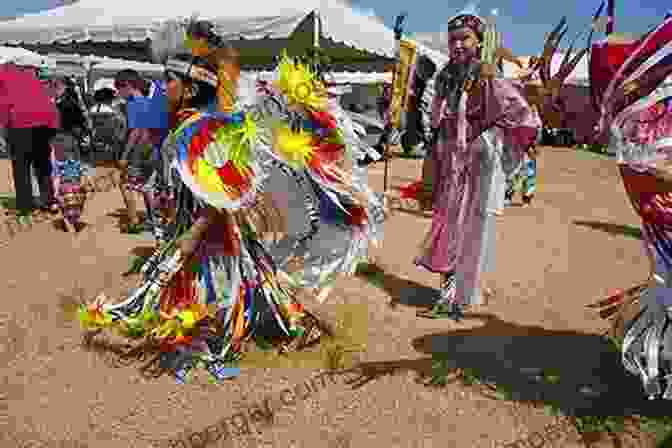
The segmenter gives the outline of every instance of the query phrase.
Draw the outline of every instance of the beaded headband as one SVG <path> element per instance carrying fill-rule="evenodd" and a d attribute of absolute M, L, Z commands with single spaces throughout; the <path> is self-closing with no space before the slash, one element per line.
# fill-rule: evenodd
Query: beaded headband
<path fill-rule="evenodd" d="M 472 15 L 460 15 L 448 21 L 448 31 L 450 32 L 462 28 L 468 28 L 475 32 L 480 40 L 481 38 L 482 40 L 485 29 L 485 24 L 484 20 L 476 16 Z"/>

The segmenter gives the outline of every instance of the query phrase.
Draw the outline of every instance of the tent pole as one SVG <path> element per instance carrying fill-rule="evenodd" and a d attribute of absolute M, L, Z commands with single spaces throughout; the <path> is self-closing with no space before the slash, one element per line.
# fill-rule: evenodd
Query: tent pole
<path fill-rule="evenodd" d="M 313 47 L 316 49 L 320 47 L 320 36 L 321 32 L 320 21 L 320 16 L 319 12 L 316 10 L 312 13 L 314 14 L 313 23 Z"/>

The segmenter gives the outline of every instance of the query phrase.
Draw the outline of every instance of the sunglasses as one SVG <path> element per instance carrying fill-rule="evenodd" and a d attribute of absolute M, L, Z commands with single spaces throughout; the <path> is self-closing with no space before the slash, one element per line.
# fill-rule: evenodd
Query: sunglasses
<path fill-rule="evenodd" d="M 119 90 L 130 86 L 130 84 L 126 82 L 115 82 L 114 85 L 115 89 Z"/>

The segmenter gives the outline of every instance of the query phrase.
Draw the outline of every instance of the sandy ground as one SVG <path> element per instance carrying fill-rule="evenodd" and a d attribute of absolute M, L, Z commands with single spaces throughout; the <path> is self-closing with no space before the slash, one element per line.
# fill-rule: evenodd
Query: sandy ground
<path fill-rule="evenodd" d="M 84 219 L 91 225 L 78 236 L 65 234 L 46 221 L 12 238 L 2 235 L 2 301 L 0 305 L 0 447 L 149 447 L 153 446 L 292 447 L 461 447 L 526 446 L 512 442 L 538 435 L 554 425 L 561 429 L 541 447 L 584 447 L 577 433 L 543 406 L 553 402 L 563 410 L 595 408 L 604 413 L 631 413 L 646 410 L 637 381 L 623 374 L 617 357 L 599 336 L 605 325 L 584 307 L 613 289 L 627 287 L 644 278 L 647 266 L 639 241 L 626 233 L 638 223 L 621 187 L 614 161 L 585 153 L 550 148 L 543 151 L 539 167 L 539 192 L 532 208 L 510 207 L 498 223 L 497 271 L 489 280 L 497 293 L 488 305 L 474 311 L 462 324 L 416 318 L 417 307 L 430 302 L 439 279 L 414 267 L 411 261 L 417 245 L 430 224 L 429 216 L 410 209 L 398 210 L 386 225 L 384 247 L 377 254 L 383 263 L 382 288 L 360 278 L 342 279 L 325 306 L 306 299 L 308 305 L 334 321 L 353 311 L 358 341 L 367 344 L 356 370 L 319 379 L 321 363 L 271 362 L 244 367 L 240 377 L 216 387 L 198 378 L 191 385 L 178 385 L 169 376 L 147 380 L 136 365 L 119 366 L 81 346 L 81 333 L 67 305 L 75 294 L 89 299 L 102 290 L 112 297 L 124 293 L 131 285 L 119 275 L 128 267 L 130 252 L 152 244 L 146 238 L 120 235 L 114 213 L 122 204 L 118 191 L 99 193 L 89 202 Z M 447 358 L 451 368 L 470 369 L 511 391 L 511 400 L 500 399 L 485 387 L 468 385 L 459 379 L 440 389 L 426 386 L 434 354 Z M 391 190 L 418 177 L 420 162 L 395 159 L 391 165 Z M 372 167 L 369 174 L 375 189 L 382 190 L 383 165 Z M 557 385 L 538 382 L 542 370 L 557 372 Z M 1 161 L 0 174 L 9 170 L 6 161 Z M 310 394 L 302 389 L 309 379 Z M 10 191 L 9 185 L 0 185 L 0 191 Z M 209 433 L 210 443 L 200 443 Z"/>

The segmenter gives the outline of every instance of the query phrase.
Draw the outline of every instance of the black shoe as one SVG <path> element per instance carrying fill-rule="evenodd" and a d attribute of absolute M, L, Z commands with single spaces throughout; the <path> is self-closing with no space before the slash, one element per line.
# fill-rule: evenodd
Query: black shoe
<path fill-rule="evenodd" d="M 506 194 L 504 200 L 505 205 L 508 206 L 512 205 L 513 199 L 513 194 Z"/>
<path fill-rule="evenodd" d="M 431 308 L 417 313 L 418 316 L 433 319 L 437 319 L 446 318 L 454 320 L 458 322 L 465 318 L 464 310 L 465 306 L 455 302 L 450 302 L 448 303 L 442 302 L 436 304 Z"/>

